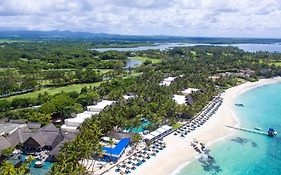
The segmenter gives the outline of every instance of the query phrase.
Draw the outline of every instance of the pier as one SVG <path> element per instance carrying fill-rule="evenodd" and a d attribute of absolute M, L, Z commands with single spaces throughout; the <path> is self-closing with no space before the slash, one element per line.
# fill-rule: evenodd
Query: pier
<path fill-rule="evenodd" d="M 266 135 L 268 136 L 268 132 L 260 131 L 252 129 L 243 128 L 233 127 L 235 126 L 230 126 L 226 125 L 226 127 L 234 129 L 243 131 L 257 134 Z"/>

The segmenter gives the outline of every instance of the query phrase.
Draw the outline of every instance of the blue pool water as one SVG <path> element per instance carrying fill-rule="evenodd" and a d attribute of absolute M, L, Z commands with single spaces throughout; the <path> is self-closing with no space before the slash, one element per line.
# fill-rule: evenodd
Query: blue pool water
<path fill-rule="evenodd" d="M 144 131 L 147 126 L 149 126 L 150 122 L 149 121 L 145 121 L 147 122 L 143 122 L 139 127 L 134 128 L 130 128 L 129 131 L 135 133 L 145 132 Z"/>
<path fill-rule="evenodd" d="M 255 126 L 262 128 L 262 130 L 266 130 L 271 127 L 278 131 L 279 134 L 273 138 L 264 135 L 260 135 L 238 131 L 232 136 L 211 146 L 211 154 L 214 158 L 215 161 L 208 164 L 203 164 L 196 160 L 185 167 L 177 174 L 180 175 L 212 175 L 216 174 L 221 175 L 281 175 L 281 92 L 281 83 L 278 84 L 273 84 L 254 89 L 243 94 L 236 98 L 236 103 L 241 103 L 245 104 L 245 107 L 234 106 L 235 112 L 240 121 L 241 127 L 254 129 Z"/>

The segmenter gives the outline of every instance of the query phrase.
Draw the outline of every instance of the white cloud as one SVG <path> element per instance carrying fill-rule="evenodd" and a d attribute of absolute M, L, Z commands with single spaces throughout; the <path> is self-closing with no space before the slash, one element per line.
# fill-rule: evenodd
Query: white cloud
<path fill-rule="evenodd" d="M 46 1 L 32 0 L 0 0 L 0 29 L 11 29 L 56 30 L 84 31 L 91 32 L 104 32 L 126 34 L 141 34 L 150 35 L 161 34 L 174 35 L 197 36 L 229 36 L 258 37 L 281 37 L 281 0 L 233 0 L 229 1 L 223 0 L 50 0 Z"/>

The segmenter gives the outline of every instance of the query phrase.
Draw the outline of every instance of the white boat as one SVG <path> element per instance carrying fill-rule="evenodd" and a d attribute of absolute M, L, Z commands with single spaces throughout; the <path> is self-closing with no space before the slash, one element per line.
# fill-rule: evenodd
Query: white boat
<path fill-rule="evenodd" d="M 44 166 L 44 162 L 42 161 L 36 161 L 34 165 L 36 168 L 40 168 Z"/>
<path fill-rule="evenodd" d="M 261 131 L 262 129 L 258 127 L 254 127 L 255 130 Z"/>

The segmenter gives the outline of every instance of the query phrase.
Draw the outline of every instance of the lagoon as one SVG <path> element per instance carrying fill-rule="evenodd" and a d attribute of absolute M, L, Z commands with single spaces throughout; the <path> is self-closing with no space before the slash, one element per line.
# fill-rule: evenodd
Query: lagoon
<path fill-rule="evenodd" d="M 154 49 L 154 50 L 157 49 L 161 51 L 177 47 L 188 47 L 200 45 L 204 45 L 223 46 L 232 46 L 237 47 L 245 51 L 250 52 L 266 51 L 269 52 L 276 52 L 281 53 L 281 45 L 280 43 L 264 44 L 213 44 L 187 43 L 163 43 L 165 44 L 160 44 L 152 46 L 131 47 L 129 48 L 101 48 L 93 49 L 101 52 L 110 51 L 108 50 L 125 51 L 138 51 Z"/>

